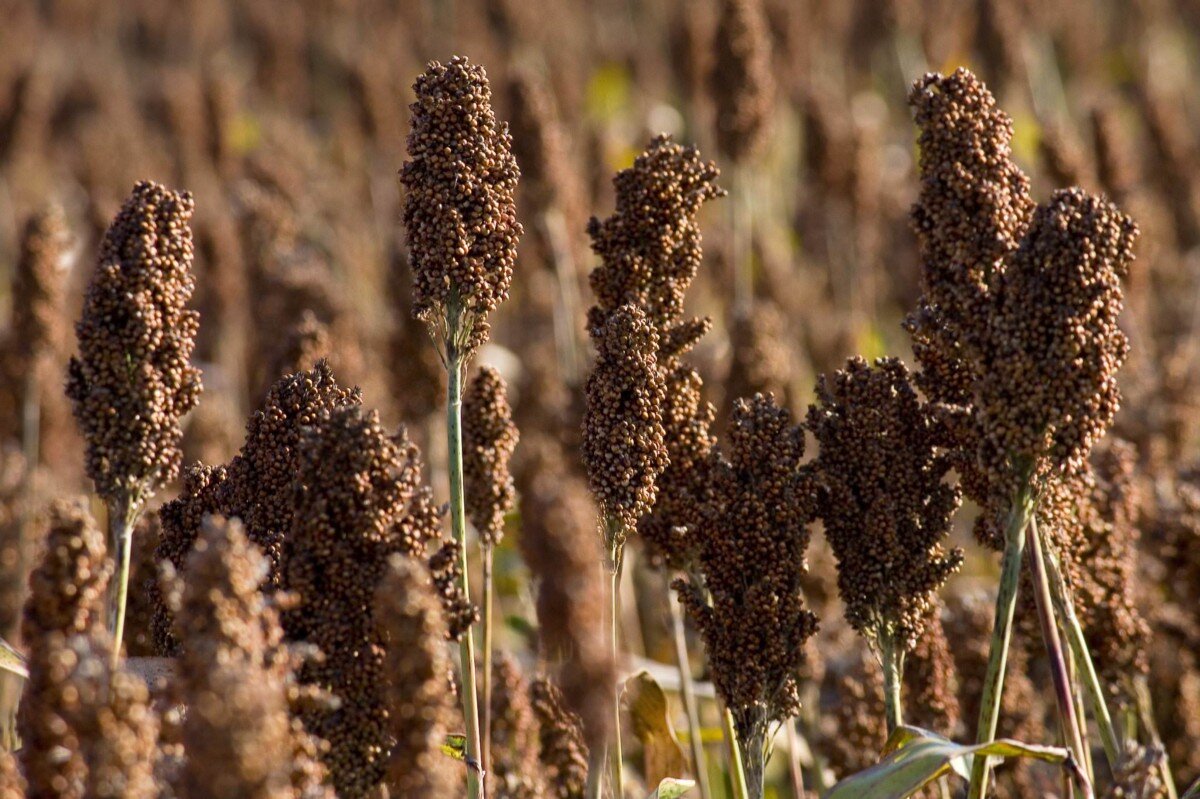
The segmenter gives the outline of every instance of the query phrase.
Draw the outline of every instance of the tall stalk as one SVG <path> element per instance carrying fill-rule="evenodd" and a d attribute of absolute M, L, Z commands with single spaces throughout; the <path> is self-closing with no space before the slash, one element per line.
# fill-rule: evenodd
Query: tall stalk
<path fill-rule="evenodd" d="M 1047 574 L 1041 538 L 1035 518 L 1031 518 L 1026 528 L 1027 549 L 1038 616 L 1048 657 L 1065 742 L 1080 766 L 1085 768 L 1088 759 L 1085 753 L 1080 720 L 1076 713 L 1073 690 L 1070 681 L 1061 640 L 1052 607 L 1051 591 Z M 1093 795 L 1091 783 L 1082 768 L 1074 773 L 1085 799 L 1090 799 Z"/>
<path fill-rule="evenodd" d="M 141 503 L 126 497 L 114 500 L 107 505 L 108 521 L 113 550 L 116 558 L 116 590 L 112 596 L 110 612 L 113 646 L 111 657 L 111 665 L 115 669 L 120 662 L 128 595 L 128 586 L 131 563 L 131 549 L 133 528 L 140 511 Z"/>
<path fill-rule="evenodd" d="M 1024 530 L 1035 513 L 1036 501 L 1027 477 L 1021 481 L 1021 487 L 1015 494 L 1006 523 L 1005 542 L 988 663 L 981 698 L 981 707 L 976 736 L 977 742 L 984 743 L 995 739 L 1000 710 L 1004 678 L 1012 632 L 1012 625 L 1018 591 L 1025 540 Z M 989 758 L 979 756 L 974 762 L 967 799 L 982 799 L 986 796 L 990 770 Z"/>
<path fill-rule="evenodd" d="M 698 706 L 688 654 L 683 615 L 674 592 L 667 586 L 667 603 L 670 610 L 677 663 L 681 689 L 688 726 L 689 741 L 691 750 L 695 775 L 701 799 L 710 799 L 711 793 L 705 760 Z"/>
<path fill-rule="evenodd" d="M 730 778 L 735 799 L 749 799 L 750 795 L 748 788 L 747 770 L 741 747 L 739 743 L 732 715 L 728 708 L 722 706 L 723 727 L 730 758 Z"/>
<path fill-rule="evenodd" d="M 616 536 L 610 536 L 609 558 L 610 596 L 610 636 L 611 654 L 614 665 L 619 663 L 619 623 L 620 601 L 619 595 L 623 554 L 623 547 Z M 620 683 L 614 685 L 613 696 L 613 737 L 608 753 L 610 775 L 614 799 L 620 799 L 623 795 L 623 754 L 621 732 Z"/>
<path fill-rule="evenodd" d="M 446 360 L 448 382 L 447 432 L 451 522 L 453 536 L 458 545 L 460 580 L 460 589 L 464 597 L 470 597 L 466 537 L 466 526 L 463 482 L 462 429 L 461 413 L 462 397 L 463 358 L 452 333 L 447 342 Z M 475 668 L 475 656 L 472 630 L 466 629 L 459 642 L 463 705 L 466 728 L 466 756 L 481 765 L 481 750 L 479 712 Z M 468 767 L 468 799 L 486 799 L 486 790 L 482 774 Z M 450 331 L 457 331 L 459 321 L 456 304 L 452 302 L 450 312 Z"/>
<path fill-rule="evenodd" d="M 796 719 L 787 719 L 784 724 L 787 743 L 789 751 L 789 769 L 794 796 L 798 799 L 805 799 L 806 791 L 804 786 L 803 769 L 799 749 L 799 734 L 796 728 Z"/>
<path fill-rule="evenodd" d="M 483 542 L 481 547 L 482 553 L 483 602 L 482 615 L 482 676 L 481 765 L 484 772 L 484 781 L 490 776 L 491 760 L 492 695 L 493 685 L 493 623 L 494 589 L 493 567 L 494 563 L 494 546 Z"/>

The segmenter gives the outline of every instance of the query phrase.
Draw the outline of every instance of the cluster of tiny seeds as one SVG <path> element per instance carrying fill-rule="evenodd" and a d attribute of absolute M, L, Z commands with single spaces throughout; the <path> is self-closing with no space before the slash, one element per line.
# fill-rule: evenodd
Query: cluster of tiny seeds
<path fill-rule="evenodd" d="M 757 298 L 747 307 L 735 309 L 729 328 L 729 334 L 731 351 L 729 372 L 725 384 L 725 396 L 730 399 L 753 396 L 757 394 L 774 394 L 786 405 L 786 399 L 791 393 L 791 376 L 794 370 L 793 357 L 786 344 L 788 337 L 786 321 L 778 305 L 769 299 Z"/>
<path fill-rule="evenodd" d="M 943 606 L 939 603 L 930 603 L 923 632 L 905 659 L 903 679 L 904 691 L 905 722 L 931 730 L 950 738 L 955 736 L 960 719 L 959 687 L 957 673 L 942 618 Z M 965 719 L 969 723 L 974 723 L 976 719 Z"/>
<path fill-rule="evenodd" d="M 484 366 L 470 383 L 463 397 L 463 467 L 465 507 L 468 516 L 486 546 L 496 546 L 504 534 L 504 517 L 511 509 L 516 495 L 509 465 L 519 437 L 507 396 L 507 386 L 499 372 L 489 366 Z"/>
<path fill-rule="evenodd" d="M 985 359 L 976 388 L 975 420 L 982 438 L 976 466 L 987 475 L 989 484 L 1007 500 L 1014 487 L 1014 463 L 1027 462 L 1041 473 L 1077 472 L 1083 468 L 1093 445 L 1105 434 L 1117 411 L 1120 397 L 1116 375 L 1128 352 L 1128 340 L 1117 323 L 1122 307 L 1121 283 L 1132 260 L 1137 226 L 1106 201 L 1075 189 L 1056 192 L 1048 203 L 1039 207 L 1026 235 L 1000 281 L 991 315 Z"/>
<path fill-rule="evenodd" d="M 162 528 L 157 558 L 171 562 L 181 572 L 206 514 L 217 514 L 242 519 L 247 537 L 264 551 L 269 561 L 268 587 L 278 585 L 285 545 L 293 525 L 292 485 L 295 478 L 301 430 L 317 421 L 325 411 L 358 405 L 361 401 L 359 390 L 339 387 L 327 362 L 319 361 L 311 370 L 281 377 L 269 391 L 262 407 L 250 418 L 241 452 L 227 465 L 216 468 L 198 465 L 186 469 L 181 496 L 164 504 L 159 512 Z M 156 645 L 163 654 L 174 652 L 176 648 L 168 609 L 162 604 L 156 584 L 150 586 L 156 605 L 154 625 Z"/>
<path fill-rule="evenodd" d="M 795 673 L 804 661 L 804 642 L 817 631 L 817 618 L 804 607 L 799 578 L 807 569 L 808 524 L 812 519 L 816 505 L 798 471 L 804 448 L 803 430 L 793 424 L 790 412 L 775 405 L 772 399 L 760 395 L 751 400 L 738 400 L 730 424 L 728 457 L 715 450 L 711 460 L 712 500 L 698 532 L 703 587 L 680 579 L 674 585 L 702 635 L 715 686 L 734 716 L 739 738 L 747 747 L 763 745 L 754 737 L 766 722 L 790 718 L 796 712 Z M 711 603 L 704 597 L 704 588 L 711 596 Z"/>
<path fill-rule="evenodd" d="M 302 755 L 314 745 L 289 717 L 292 658 L 281 645 L 282 635 L 277 612 L 259 590 L 268 576 L 269 562 L 246 537 L 238 521 L 207 517 L 187 562 L 187 583 L 171 592 L 180 604 L 174 609 L 179 638 L 187 643 L 178 660 L 179 685 L 189 710 L 184 720 L 182 738 L 187 755 L 180 781 L 184 797 L 311 799 L 329 799 L 332 790 L 322 785 L 323 773 L 319 763 Z"/>
<path fill-rule="evenodd" d="M 75 799 L 81 796 L 81 787 L 88 768 L 81 751 L 85 743 L 75 729 L 64 722 L 68 699 L 63 665 L 65 643 L 69 637 L 102 631 L 105 594 L 112 568 L 107 558 L 104 538 L 81 504 L 58 502 L 52 506 L 42 561 L 29 577 L 30 589 L 21 625 L 22 639 L 27 643 L 29 675 L 17 727 L 24 744 L 19 756 L 32 796 L 51 796 Z"/>
<path fill-rule="evenodd" d="M 194 206 L 191 194 L 173 192 L 151 182 L 139 182 L 104 236 L 96 269 L 86 295 L 81 319 L 76 328 L 80 354 L 70 360 L 67 391 L 87 446 L 87 470 L 100 496 L 137 505 L 177 474 L 182 460 L 180 418 L 196 405 L 201 390 L 200 371 L 189 363 L 199 322 L 198 314 L 185 308 L 193 290 L 192 267 L 193 247 L 189 223 Z"/>
<path fill-rule="evenodd" d="M 520 175 L 506 124 L 496 122 L 491 105 L 491 89 L 484 69 L 457 55 L 446 65 L 433 61 L 414 84 L 416 100 L 411 106 L 412 128 L 407 141 L 408 157 L 399 176 L 406 191 L 403 214 L 413 274 L 414 313 L 441 339 L 451 334 L 461 335 L 460 341 L 448 342 L 469 357 L 488 337 L 487 315 L 507 298 L 522 225 L 518 222 L 514 195 Z M 451 317 L 454 302 L 466 317 L 467 330 L 449 330 L 460 321 Z"/>
<path fill-rule="evenodd" d="M 453 728 L 454 703 L 446 684 L 450 666 L 444 644 L 447 633 L 440 603 L 429 587 L 429 577 L 417 560 L 394 553 L 389 559 L 375 596 L 375 615 L 385 638 L 384 668 L 386 676 L 383 694 L 387 712 L 387 725 L 394 742 L 388 762 L 386 782 L 394 796 L 445 799 L 458 795 L 465 772 L 450 767 L 441 749 L 446 735 Z"/>
<path fill-rule="evenodd" d="M 951 463 L 937 452 L 936 421 L 915 392 L 907 368 L 897 359 L 884 357 L 871 366 L 861 358 L 854 358 L 831 377 L 822 375 L 817 387 L 818 400 L 808 411 L 807 424 L 821 446 L 813 469 L 825 533 L 838 562 L 838 584 L 848 623 L 874 643 L 885 634 L 911 650 L 921 636 L 937 591 L 962 564 L 961 550 L 944 551 L 942 543 L 950 531 L 951 519 L 960 502 L 959 490 L 945 481 Z"/>
<path fill-rule="evenodd" d="M 494 666 L 492 698 L 492 766 L 490 783 L 496 799 L 543 799 L 549 795 L 538 754 L 540 729 L 533 710 L 529 686 L 516 659 L 507 653 L 499 653 Z"/>
<path fill-rule="evenodd" d="M 539 726 L 539 758 L 545 771 L 551 799 L 583 799 L 588 773 L 588 748 L 585 744 L 580 720 L 564 706 L 562 695 L 555 683 L 548 677 L 540 676 L 534 679 L 530 687 L 530 695 L 533 711 Z"/>
<path fill-rule="evenodd" d="M 586 406 L 583 428 L 582 457 L 588 473 L 589 483 L 605 517 L 614 528 L 608 545 L 620 547 L 628 533 L 637 529 L 638 520 L 654 506 L 658 479 L 668 463 L 663 416 L 667 391 L 663 373 L 657 357 L 658 331 L 642 309 L 634 304 L 615 309 L 607 318 L 602 329 L 596 331 L 597 360 L 585 386 Z"/>
<path fill-rule="evenodd" d="M 530 453 L 539 458 L 531 471 L 537 476 L 522 488 L 520 550 L 537 582 L 537 612 L 541 650 L 548 659 L 562 661 L 560 679 L 568 707 L 580 717 L 590 746 L 603 746 L 611 729 L 611 687 L 616 680 L 615 667 L 603 632 L 607 601 L 606 590 L 596 565 L 601 559 L 596 510 L 580 480 L 563 477 L 549 468 L 548 453 Z"/>
<path fill-rule="evenodd" d="M 301 431 L 295 463 L 292 528 L 283 562 L 281 587 L 295 595 L 295 604 L 282 613 L 287 639 L 317 646 L 323 657 L 306 662 L 301 670 L 301 681 L 330 692 L 339 700 L 336 708 L 312 707 L 301 715 L 308 730 L 331 744 L 325 760 L 339 797 L 363 797 L 375 789 L 385 774 L 391 742 L 383 680 L 385 650 L 373 609 L 376 591 L 392 552 L 422 558 L 430 543 L 439 540 L 438 512 L 433 508 L 429 488 L 422 486 L 419 454 L 403 432 L 394 438 L 385 433 L 375 413 L 354 406 L 330 409 Z"/>
<path fill-rule="evenodd" d="M 269 381 L 268 388 L 281 378 L 299 372 L 312 370 L 317 363 L 328 358 L 332 352 L 332 344 L 329 327 L 319 319 L 311 310 L 306 308 L 282 333 L 268 360 L 266 375 Z"/>
<path fill-rule="evenodd" d="M 842 661 L 830 664 L 825 676 L 824 696 L 836 698 L 822 704 L 821 715 L 832 720 L 830 733 L 823 742 L 832 767 L 839 776 L 845 777 L 876 764 L 878 752 L 887 738 L 887 728 L 885 719 L 883 674 L 877 658 L 865 647 L 856 647 Z"/>
<path fill-rule="evenodd" d="M 772 75 L 770 38 L 760 0 L 723 0 L 715 40 L 715 57 L 709 81 L 716 108 L 716 127 L 718 147 L 733 162 L 743 162 L 760 147 L 766 138 L 773 106 L 775 87 Z"/>
<path fill-rule="evenodd" d="M 593 249 L 601 261 L 588 278 L 597 302 L 588 312 L 588 326 L 593 338 L 599 340 L 610 317 L 625 305 L 639 305 L 662 337 L 664 362 L 688 349 L 705 330 L 691 331 L 683 337 L 676 332 L 682 315 L 685 292 L 695 277 L 702 259 L 701 236 L 696 216 L 703 203 L 725 194 L 715 183 L 719 173 L 714 163 L 703 161 L 695 148 L 679 146 L 666 135 L 660 135 L 636 158 L 633 166 L 618 172 L 613 181 L 616 199 L 614 213 L 603 221 L 593 217 L 587 225 Z"/>
<path fill-rule="evenodd" d="M 1123 704 L 1133 703 L 1129 681 L 1133 676 L 1149 672 L 1147 648 L 1151 632 L 1138 607 L 1137 583 L 1138 571 L 1140 496 L 1135 479 L 1136 453 L 1130 443 L 1114 441 L 1094 451 L 1092 460 L 1095 483 L 1090 500 L 1095 512 L 1082 538 L 1081 552 L 1074 556 L 1081 568 L 1073 586 L 1088 644 L 1100 676 L 1111 696 Z"/>
<path fill-rule="evenodd" d="M 446 373 L 436 348 L 430 346 L 428 334 L 419 321 L 413 318 L 412 276 L 407 253 L 398 242 L 391 257 L 387 283 L 389 300 L 394 309 L 393 324 L 388 341 L 388 353 L 390 361 L 391 391 L 400 420 L 414 428 L 445 400 L 446 384 Z"/>
<path fill-rule="evenodd" d="M 22 234 L 19 258 L 13 272 L 11 333 L 21 361 L 29 368 L 41 357 L 57 350 L 63 344 L 62 317 L 63 293 L 71 239 L 62 209 L 55 204 L 32 216 L 27 222 Z"/>

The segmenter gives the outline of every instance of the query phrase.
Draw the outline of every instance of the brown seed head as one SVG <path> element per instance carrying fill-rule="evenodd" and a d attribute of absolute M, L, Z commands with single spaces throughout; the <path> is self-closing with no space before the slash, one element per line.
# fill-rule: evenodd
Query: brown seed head
<path fill-rule="evenodd" d="M 740 741 L 747 747 L 762 746 L 767 723 L 792 717 L 797 710 L 796 673 L 802 664 L 804 642 L 817 631 L 817 617 L 804 607 L 799 578 L 807 570 L 806 552 L 815 503 L 798 472 L 804 447 L 803 431 L 793 424 L 790 413 L 762 395 L 737 402 L 730 426 L 728 455 L 715 450 L 711 459 L 712 502 L 698 531 L 703 587 L 680 579 L 674 585 L 701 633 L 715 685 L 733 715 Z M 704 598 L 704 588 L 711 596 L 711 603 Z"/>
<path fill-rule="evenodd" d="M 723 0 L 714 42 L 715 52 L 709 83 L 716 107 L 716 130 L 719 149 L 732 161 L 741 162 L 753 155 L 761 146 L 767 134 L 774 103 L 775 84 L 771 72 L 771 44 L 760 0 Z"/>
<path fill-rule="evenodd" d="M 937 452 L 939 437 L 935 415 L 918 397 L 906 367 L 896 358 L 883 358 L 870 367 L 862 358 L 854 358 L 831 377 L 822 375 L 817 388 L 818 402 L 809 408 L 807 423 L 821 447 L 813 468 L 825 534 L 838 561 L 838 583 L 847 621 L 877 647 L 880 638 L 889 637 L 910 651 L 921 637 L 938 589 L 961 566 L 963 555 L 957 548 L 948 552 L 942 547 L 961 497 L 959 490 L 945 482 L 951 463 Z"/>
<path fill-rule="evenodd" d="M 338 707 L 312 707 L 301 715 L 308 730 L 331 743 L 325 761 L 340 797 L 361 797 L 373 790 L 385 776 L 391 742 L 385 698 L 383 641 L 372 607 L 390 553 L 424 557 L 428 546 L 440 539 L 440 510 L 433 506 L 429 489 L 422 484 L 419 454 L 402 430 L 396 437 L 386 434 L 374 412 L 366 413 L 356 406 L 327 410 L 300 432 L 293 485 L 293 526 L 284 551 L 281 587 L 295 595 L 295 603 L 282 614 L 287 639 L 317 646 L 323 657 L 304 663 L 300 680 L 336 695 Z"/>
<path fill-rule="evenodd" d="M 375 597 L 375 615 L 385 638 L 386 654 L 384 658 L 385 679 L 383 692 L 388 730 L 395 741 L 388 761 L 387 784 L 393 795 L 446 799 L 457 795 L 462 775 L 441 750 L 445 737 L 454 727 L 454 704 L 447 686 L 447 676 L 451 670 L 445 647 L 447 633 L 442 609 L 435 594 L 431 591 L 429 575 L 419 561 L 395 553 L 389 559 Z"/>
<path fill-rule="evenodd" d="M 189 363 L 199 322 L 198 314 L 185 308 L 192 293 L 192 237 L 188 225 L 194 206 L 190 193 L 176 193 L 150 182 L 140 182 L 110 226 L 101 245 L 97 267 L 85 298 L 82 317 L 76 327 L 80 354 L 69 361 L 67 393 L 74 404 L 75 417 L 87 442 L 87 470 L 101 496 L 138 506 L 178 473 L 182 457 L 180 419 L 196 405 L 201 389 L 200 372 Z"/>
<path fill-rule="evenodd" d="M 546 771 L 547 784 L 551 789 L 549 795 L 555 799 L 583 799 L 588 773 L 588 749 L 584 742 L 580 719 L 565 708 L 559 689 L 549 677 L 539 676 L 533 681 L 530 691 L 533 710 L 539 725 L 539 758 Z"/>
<path fill-rule="evenodd" d="M 512 411 L 507 398 L 507 386 L 499 372 L 489 366 L 484 366 L 470 383 L 463 398 L 463 463 L 466 513 L 486 546 L 496 546 L 504 534 L 504 517 L 511 509 L 516 496 L 509 464 L 520 435 L 512 419 Z"/>
<path fill-rule="evenodd" d="M 34 215 L 27 221 L 22 234 L 19 257 L 13 274 L 11 331 L 20 358 L 27 368 L 34 368 L 38 360 L 57 351 L 64 342 L 63 306 L 67 259 L 71 242 L 64 213 L 60 206 L 54 205 Z"/>
<path fill-rule="evenodd" d="M 492 783 L 497 799 L 543 799 L 550 796 L 550 789 L 546 786 L 541 763 L 538 756 L 540 732 L 537 719 L 534 713 L 529 686 L 516 659 L 506 653 L 499 653 L 495 663 L 492 697 Z"/>
<path fill-rule="evenodd" d="M 412 128 L 408 138 L 408 158 L 400 174 L 406 193 L 403 215 L 412 266 L 415 316 L 429 325 L 436 339 L 469 357 L 488 337 L 487 315 L 507 298 L 522 225 L 516 219 L 515 193 L 519 172 L 506 124 L 497 122 L 491 108 L 491 91 L 484 69 L 457 55 L 446 65 L 432 61 L 414 85 L 416 100 L 411 106 Z"/>
<path fill-rule="evenodd" d="M 656 481 L 668 463 L 663 423 L 666 383 L 656 354 L 658 350 L 658 331 L 639 306 L 625 305 L 615 310 L 597 333 L 597 360 L 585 386 L 586 406 L 583 427 L 583 457 L 592 491 L 610 528 L 608 545 L 619 547 L 656 501 Z"/>
<path fill-rule="evenodd" d="M 55 632 L 65 635 L 86 634 L 104 625 L 105 595 L 112 569 L 104 539 L 82 501 L 71 502 L 59 500 L 51 506 L 49 524 L 41 562 L 29 576 L 29 594 L 24 610 L 21 634 L 24 641 L 31 644 L 37 639 Z"/>

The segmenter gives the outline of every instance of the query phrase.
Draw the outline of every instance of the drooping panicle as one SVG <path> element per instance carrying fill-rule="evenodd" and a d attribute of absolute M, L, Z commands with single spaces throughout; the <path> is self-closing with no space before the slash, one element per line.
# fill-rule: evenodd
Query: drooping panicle
<path fill-rule="evenodd" d="M 463 448 L 464 496 L 467 515 L 486 545 L 491 546 L 498 544 L 504 534 L 504 517 L 511 509 L 515 499 L 515 490 L 509 464 L 519 438 L 507 397 L 507 385 L 497 370 L 485 365 L 470 383 L 463 399 Z"/>
<path fill-rule="evenodd" d="M 87 470 L 102 498 L 137 507 L 178 473 L 182 457 L 180 419 L 196 405 L 201 389 L 200 372 L 189 363 L 199 322 L 197 313 L 185 308 L 193 290 L 192 268 L 193 246 L 189 223 L 195 205 L 189 192 L 177 193 L 148 181 L 137 185 L 104 236 L 95 273 L 85 297 L 82 317 L 76 327 L 80 353 L 69 362 L 67 390 L 87 446 Z"/>
<path fill-rule="evenodd" d="M 817 629 L 817 617 L 805 608 L 799 580 L 807 569 L 808 526 L 816 509 L 809 485 L 798 472 L 804 449 L 803 431 L 793 423 L 789 412 L 775 405 L 771 398 L 761 396 L 737 402 L 730 424 L 728 453 L 713 452 L 711 474 L 713 496 L 703 524 L 699 528 L 702 587 L 680 579 L 674 585 L 702 635 L 715 687 L 733 715 L 738 736 L 747 758 L 756 758 L 761 768 L 765 733 L 770 722 L 790 718 L 797 710 L 796 671 L 804 663 L 803 644 Z"/>
<path fill-rule="evenodd" d="M 638 521 L 653 507 L 657 492 L 656 481 L 668 463 L 663 423 L 666 383 L 658 358 L 658 331 L 639 305 L 624 305 L 613 311 L 597 334 L 597 360 L 585 386 L 586 404 L 583 427 L 583 458 L 591 488 L 610 530 L 606 533 L 608 548 L 620 547 L 629 533 L 637 529 Z"/>
<path fill-rule="evenodd" d="M 920 400 L 903 363 L 895 358 L 878 359 L 873 366 L 857 356 L 832 376 L 822 376 L 817 387 L 818 400 L 808 411 L 807 424 L 821 446 L 813 469 L 825 534 L 838 561 L 838 584 L 848 623 L 877 647 L 885 636 L 911 651 L 921 636 L 937 591 L 962 563 L 962 551 L 944 549 L 943 542 L 950 532 L 952 515 L 960 503 L 960 491 L 945 481 L 951 464 L 937 449 L 942 440 L 936 415 Z"/>
<path fill-rule="evenodd" d="M 364 797 L 384 778 L 391 745 L 383 678 L 385 650 L 372 605 L 390 553 L 423 558 L 429 545 L 440 540 L 440 510 L 433 505 L 430 489 L 422 484 L 420 456 L 403 431 L 392 437 L 383 430 L 376 414 L 353 406 L 327 410 L 299 433 L 293 490 L 292 530 L 285 549 L 281 587 L 295 595 L 294 605 L 283 612 L 283 627 L 288 640 L 316 645 L 323 657 L 306 662 L 299 673 L 302 682 L 330 692 L 339 700 L 336 708 L 314 706 L 301 715 L 307 729 L 331 744 L 324 761 L 340 797 Z"/>
<path fill-rule="evenodd" d="M 269 576 L 269 562 L 246 536 L 239 521 L 206 516 L 187 563 L 186 581 L 170 594 L 180 599 L 174 614 L 179 639 L 186 643 L 177 661 L 180 693 L 189 710 L 183 722 L 182 740 L 187 754 L 179 786 L 184 797 L 223 799 L 315 799 L 332 796 L 331 789 L 321 785 L 325 770 L 305 754 L 318 746 L 289 714 L 289 697 L 295 686 L 290 655 L 283 646 L 278 613 L 260 589 Z"/>
<path fill-rule="evenodd" d="M 388 761 L 386 784 L 394 795 L 446 799 L 458 795 L 463 773 L 440 751 L 446 736 L 454 727 L 454 703 L 446 681 L 452 669 L 444 646 L 447 635 L 442 609 L 429 586 L 429 575 L 418 561 L 400 554 L 392 554 L 375 596 L 375 612 L 379 626 L 385 636 L 384 683 L 383 695 L 387 710 L 387 728 L 395 742 Z"/>
<path fill-rule="evenodd" d="M 413 276 L 414 314 L 429 326 L 436 340 L 469 357 L 488 337 L 487 315 L 507 298 L 522 227 L 517 220 L 515 197 L 519 173 L 506 123 L 496 121 L 491 105 L 491 89 L 484 69 L 457 55 L 446 64 L 432 62 L 414 84 L 416 100 L 411 106 L 412 128 L 408 138 L 408 157 L 399 176 L 406 193 L 403 212 Z"/>
<path fill-rule="evenodd" d="M 722 153 L 735 162 L 744 161 L 762 146 L 770 125 L 774 102 L 775 84 L 771 70 L 771 42 L 760 0 L 723 0 L 715 38 L 715 51 L 709 83 L 716 107 L 716 129 L 718 145 Z"/>

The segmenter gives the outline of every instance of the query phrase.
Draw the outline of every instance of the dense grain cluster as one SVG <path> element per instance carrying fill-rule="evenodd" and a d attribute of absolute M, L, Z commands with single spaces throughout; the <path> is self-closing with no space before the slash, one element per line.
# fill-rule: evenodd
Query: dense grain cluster
<path fill-rule="evenodd" d="M 406 193 L 403 213 L 413 274 L 414 313 L 429 326 L 437 340 L 468 356 L 488 338 L 487 315 L 507 298 L 522 227 L 516 218 L 515 194 L 519 173 L 506 124 L 497 122 L 491 107 L 491 91 L 484 69 L 457 55 L 447 64 L 432 62 L 414 85 L 417 98 L 411 107 L 412 129 L 408 137 L 408 158 L 400 174 Z"/>
<path fill-rule="evenodd" d="M 429 488 L 422 486 L 419 454 L 403 432 L 391 437 L 382 428 L 376 414 L 351 406 L 326 411 L 300 432 L 293 490 L 293 522 L 280 586 L 296 596 L 295 605 L 283 612 L 284 630 L 288 639 L 316 645 L 323 657 L 303 665 L 300 680 L 333 693 L 339 703 L 336 708 L 313 707 L 301 714 L 307 728 L 331 744 L 325 760 L 332 781 L 341 798 L 366 796 L 384 777 L 391 746 L 384 681 L 385 646 L 372 607 L 390 553 L 422 557 L 430 543 L 440 540 L 439 511 L 432 503 Z"/>
<path fill-rule="evenodd" d="M 182 455 L 179 449 L 181 417 L 196 405 L 201 389 L 199 372 L 189 362 L 199 322 L 198 314 L 185 308 L 194 288 L 191 273 L 193 246 L 189 224 L 194 206 L 191 194 L 173 192 L 151 182 L 138 183 L 105 235 L 77 329 L 79 354 L 70 361 L 67 390 L 87 446 L 87 470 L 100 496 L 137 507 L 179 472 Z"/>
<path fill-rule="evenodd" d="M 763 4 L 757 0 L 723 0 L 715 40 L 715 54 L 709 81 L 716 108 L 715 125 L 719 149 L 734 162 L 744 161 L 761 146 L 766 135 L 773 107 L 775 86 L 771 70 L 771 42 L 763 12 Z"/>
<path fill-rule="evenodd" d="M 546 772 L 547 782 L 552 788 L 551 796 L 555 799 L 582 799 L 587 779 L 588 750 L 585 744 L 579 718 L 565 708 L 560 690 L 549 677 L 540 676 L 532 682 L 530 691 L 533 710 L 539 724 L 539 757 Z"/>
<path fill-rule="evenodd" d="M 682 601 L 700 630 L 716 688 L 731 711 L 747 758 L 760 757 L 767 723 L 792 717 L 796 710 L 796 670 L 802 665 L 804 642 L 817 631 L 817 618 L 804 607 L 799 580 L 807 568 L 806 553 L 814 505 L 809 489 L 797 472 L 804 448 L 803 432 L 793 424 L 790 413 L 762 395 L 738 402 L 730 425 L 728 454 L 714 453 L 712 468 L 713 503 L 700 530 L 700 566 L 704 587 L 683 580 L 675 583 Z M 711 595 L 711 606 L 705 598 L 704 589 Z M 756 575 L 753 582 L 745 580 L 747 574 Z"/>
<path fill-rule="evenodd" d="M 467 515 L 487 546 L 497 545 L 504 534 L 504 517 L 511 509 L 515 499 L 515 490 L 509 464 L 519 438 L 507 397 L 507 386 L 499 372 L 489 366 L 484 366 L 470 383 L 463 397 L 463 450 L 464 496 Z"/>
<path fill-rule="evenodd" d="M 548 796 L 552 788 L 546 785 L 539 757 L 540 726 L 534 713 L 529 683 L 522 672 L 519 664 L 513 656 L 506 654 L 497 659 L 495 666 L 492 706 L 493 719 L 492 732 L 493 761 L 491 783 L 497 799 L 541 799 Z"/>
<path fill-rule="evenodd" d="M 587 402 L 584 419 L 582 453 L 590 485 L 609 528 L 606 535 L 609 547 L 619 549 L 628 534 L 636 529 L 638 522 L 653 506 L 657 493 L 656 481 L 668 463 L 663 417 L 667 389 L 658 357 L 658 331 L 639 305 L 623 305 L 606 317 L 603 327 L 596 330 L 597 360 L 585 386 Z"/>
<path fill-rule="evenodd" d="M 822 376 L 817 387 L 818 403 L 810 407 L 806 423 L 821 446 L 814 469 L 825 534 L 838 560 L 838 584 L 848 622 L 877 646 L 884 637 L 900 642 L 904 650 L 911 650 L 921 637 L 935 593 L 962 564 L 961 550 L 946 551 L 943 545 L 960 500 L 959 490 L 945 481 L 951 463 L 937 451 L 942 438 L 933 412 L 918 398 L 906 367 L 897 359 L 880 359 L 872 366 L 857 357 L 832 376 Z"/>
<path fill-rule="evenodd" d="M 30 217 L 22 232 L 20 256 L 13 273 L 11 335 L 24 369 L 36 368 L 37 360 L 52 353 L 64 344 L 63 306 L 67 260 L 71 241 L 64 213 L 60 206 L 54 205 Z"/>
<path fill-rule="evenodd" d="M 451 670 L 444 643 L 447 635 L 442 610 L 429 585 L 429 578 L 418 561 L 400 554 L 394 554 L 389 558 L 374 599 L 375 615 L 385 637 L 384 684 L 383 694 L 387 709 L 387 728 L 395 741 L 388 760 L 386 784 L 398 796 L 415 796 L 443 799 L 459 795 L 463 775 L 448 766 L 441 748 L 446 736 L 454 727 L 454 703 L 447 684 Z"/>

